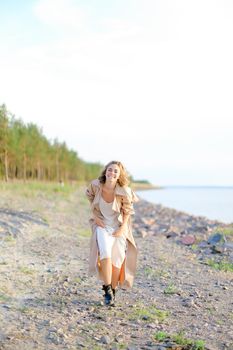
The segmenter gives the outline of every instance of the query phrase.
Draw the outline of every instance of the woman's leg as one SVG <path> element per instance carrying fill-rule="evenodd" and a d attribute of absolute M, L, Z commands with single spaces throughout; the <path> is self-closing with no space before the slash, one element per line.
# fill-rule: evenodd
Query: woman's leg
<path fill-rule="evenodd" d="M 118 268 L 113 265 L 112 266 L 112 277 L 111 282 L 113 290 L 114 288 L 115 290 L 118 284 L 120 272 L 120 268 Z"/>
<path fill-rule="evenodd" d="M 101 272 L 104 284 L 104 285 L 108 285 L 111 284 L 112 274 L 112 261 L 111 257 L 112 253 L 112 248 L 114 241 L 114 237 L 111 236 L 106 229 L 101 227 L 97 227 L 97 241 L 99 250 L 100 258 Z"/>
<path fill-rule="evenodd" d="M 116 238 L 112 249 L 112 288 L 115 289 L 118 285 L 119 278 L 120 274 L 121 267 L 123 262 L 124 262 L 126 249 L 126 238 L 123 236 Z"/>
<path fill-rule="evenodd" d="M 111 258 L 107 258 L 100 260 L 101 270 L 103 278 L 104 285 L 108 285 L 111 284 L 112 276 L 112 265 Z"/>

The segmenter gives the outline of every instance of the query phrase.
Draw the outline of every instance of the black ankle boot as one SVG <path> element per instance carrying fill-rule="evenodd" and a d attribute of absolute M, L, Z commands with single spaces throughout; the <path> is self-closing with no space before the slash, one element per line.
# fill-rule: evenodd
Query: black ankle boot
<path fill-rule="evenodd" d="M 103 288 L 102 288 L 105 292 L 104 296 L 105 304 L 106 305 L 113 306 L 114 304 L 114 297 L 112 289 L 111 284 L 107 285 L 103 285 Z"/>
<path fill-rule="evenodd" d="M 116 299 L 116 289 L 113 289 L 112 287 L 113 297 L 114 303 Z"/>

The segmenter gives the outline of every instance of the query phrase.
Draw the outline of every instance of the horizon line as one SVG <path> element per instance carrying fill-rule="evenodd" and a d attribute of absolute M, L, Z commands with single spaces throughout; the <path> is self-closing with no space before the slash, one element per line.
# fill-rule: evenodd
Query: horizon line
<path fill-rule="evenodd" d="M 198 188 L 196 187 L 201 188 L 199 187 L 204 188 L 208 188 L 206 187 L 211 188 L 233 188 L 233 185 L 173 185 L 169 184 L 171 185 L 162 185 L 158 186 L 161 188 L 170 187 L 187 187 Z"/>

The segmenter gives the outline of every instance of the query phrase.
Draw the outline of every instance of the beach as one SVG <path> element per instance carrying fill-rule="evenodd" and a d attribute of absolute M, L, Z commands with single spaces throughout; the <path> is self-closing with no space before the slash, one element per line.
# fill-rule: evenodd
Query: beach
<path fill-rule="evenodd" d="M 1 323 L 0 338 L 0 349 L 6 350 L 45 349 L 143 349 L 166 350 L 205 349 L 210 350 L 233 349 L 233 306 L 232 302 L 233 282 L 233 227 L 217 221 L 191 215 L 142 200 L 135 204 L 135 214 L 133 218 L 133 230 L 138 249 L 138 266 L 133 288 L 127 291 L 120 289 L 117 293 L 116 306 L 111 308 L 103 306 L 101 284 L 93 277 L 88 277 L 88 262 L 90 231 L 88 222 L 89 214 L 89 204 L 84 195 L 84 187 L 67 190 L 63 188 L 37 189 L 1 189 L 0 210 L 0 316 Z"/>

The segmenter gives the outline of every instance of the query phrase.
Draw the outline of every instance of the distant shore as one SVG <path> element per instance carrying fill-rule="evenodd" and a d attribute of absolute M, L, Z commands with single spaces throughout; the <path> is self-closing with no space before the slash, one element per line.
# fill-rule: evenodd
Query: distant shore
<path fill-rule="evenodd" d="M 137 190 L 148 190 L 157 189 L 161 189 L 164 187 L 154 185 L 149 183 L 132 182 L 131 185 L 132 189 L 136 191 Z"/>

